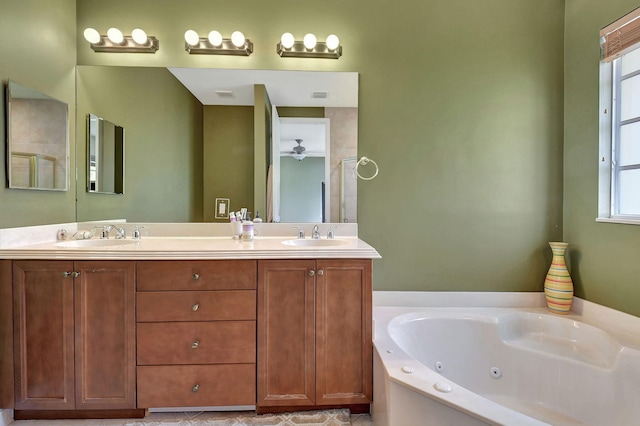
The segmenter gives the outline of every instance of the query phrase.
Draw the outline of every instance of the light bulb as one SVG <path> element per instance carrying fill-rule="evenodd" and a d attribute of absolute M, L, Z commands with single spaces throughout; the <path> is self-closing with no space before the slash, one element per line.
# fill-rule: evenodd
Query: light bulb
<path fill-rule="evenodd" d="M 147 44 L 148 39 L 147 35 L 145 31 L 139 28 L 137 28 L 133 30 L 131 35 L 134 42 L 140 45 L 144 45 Z"/>
<path fill-rule="evenodd" d="M 199 43 L 199 37 L 198 33 L 193 30 L 187 30 L 184 36 L 186 43 L 190 45 L 191 46 L 197 46 Z"/>
<path fill-rule="evenodd" d="M 328 36 L 326 40 L 326 44 L 328 49 L 333 50 L 337 49 L 339 45 L 339 39 L 336 35 L 332 34 Z"/>
<path fill-rule="evenodd" d="M 231 35 L 231 40 L 234 46 L 239 47 L 240 47 L 244 46 L 245 42 L 245 37 L 242 32 L 238 31 L 234 31 Z"/>
<path fill-rule="evenodd" d="M 293 47 L 295 40 L 294 41 L 294 36 L 290 33 L 286 32 L 288 33 L 284 33 L 281 37 L 281 42 L 282 46 L 286 49 L 289 49 Z"/>
<path fill-rule="evenodd" d="M 317 40 L 315 35 L 311 33 L 309 33 L 304 36 L 303 42 L 305 47 L 309 50 L 311 50 L 316 46 Z"/>
<path fill-rule="evenodd" d="M 211 31 L 208 35 L 208 39 L 211 44 L 216 47 L 218 47 L 222 45 L 222 40 L 223 42 L 222 35 L 217 31 Z"/>
<path fill-rule="evenodd" d="M 84 31 L 84 38 L 90 43 L 95 44 L 100 42 L 101 41 L 101 37 L 98 31 L 93 28 L 86 28 Z"/>
<path fill-rule="evenodd" d="M 107 36 L 112 43 L 117 44 L 122 44 L 124 40 L 124 36 L 120 30 L 114 27 L 111 27 L 107 32 Z"/>

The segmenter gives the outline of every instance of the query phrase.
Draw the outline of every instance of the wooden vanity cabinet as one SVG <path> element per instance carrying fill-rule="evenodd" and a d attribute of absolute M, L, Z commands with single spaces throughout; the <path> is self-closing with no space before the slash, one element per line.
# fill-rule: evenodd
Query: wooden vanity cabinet
<path fill-rule="evenodd" d="M 137 350 L 138 406 L 147 408 L 172 407 L 254 406 L 256 398 L 256 260 L 199 260 L 195 261 L 138 261 L 137 326 Z"/>
<path fill-rule="evenodd" d="M 371 260 L 320 259 L 316 260 L 258 260 L 258 412 L 282 411 L 287 408 L 324 408 L 345 406 L 367 408 L 372 398 L 372 313 Z"/>
<path fill-rule="evenodd" d="M 135 261 L 69 261 L 21 260 L 13 262 L 14 354 L 15 404 L 16 418 L 20 418 L 20 410 L 115 410 L 134 409 L 136 404 L 135 359 Z"/>

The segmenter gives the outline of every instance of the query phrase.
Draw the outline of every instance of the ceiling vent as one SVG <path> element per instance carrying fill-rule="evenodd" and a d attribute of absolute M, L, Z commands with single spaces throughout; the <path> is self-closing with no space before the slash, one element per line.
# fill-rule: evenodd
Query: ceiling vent
<path fill-rule="evenodd" d="M 328 93 L 326 92 L 312 92 L 312 98 L 317 99 L 325 99 L 328 97 Z"/>
<path fill-rule="evenodd" d="M 230 90 L 215 90 L 216 95 L 222 98 L 234 98 L 234 92 Z"/>

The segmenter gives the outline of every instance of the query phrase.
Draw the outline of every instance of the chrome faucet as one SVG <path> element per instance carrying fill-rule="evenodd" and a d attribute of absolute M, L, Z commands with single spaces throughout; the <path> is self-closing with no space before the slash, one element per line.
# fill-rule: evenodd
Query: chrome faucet
<path fill-rule="evenodd" d="M 297 227 L 297 226 L 293 228 L 299 229 L 298 230 L 298 239 L 303 239 L 305 238 L 305 234 L 304 229 L 303 227 Z"/>
<path fill-rule="evenodd" d="M 110 227 L 109 231 L 114 230 L 116 231 L 116 239 L 126 239 L 126 232 L 124 228 L 125 227 L 120 227 L 113 225 L 109 225 Z"/>
<path fill-rule="evenodd" d="M 318 225 L 314 225 L 312 232 L 312 239 L 320 239 L 320 235 L 318 227 Z"/>
<path fill-rule="evenodd" d="M 119 227 L 112 225 L 107 225 L 101 226 L 97 225 L 93 227 L 95 228 L 93 229 L 101 229 L 100 239 L 108 239 L 109 237 L 109 233 L 113 230 L 117 231 L 116 232 L 116 239 L 125 239 L 126 237 L 126 232 L 124 228 L 123 227 Z"/>

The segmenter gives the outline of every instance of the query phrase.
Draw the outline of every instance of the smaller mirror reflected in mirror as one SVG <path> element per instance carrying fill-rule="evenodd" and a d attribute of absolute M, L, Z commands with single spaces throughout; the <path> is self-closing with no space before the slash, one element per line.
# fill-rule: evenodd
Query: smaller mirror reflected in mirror
<path fill-rule="evenodd" d="M 93 114 L 88 114 L 87 155 L 87 191 L 97 193 L 124 194 L 124 128 Z"/>
<path fill-rule="evenodd" d="M 11 81 L 9 81 L 6 88 L 7 136 L 7 175 L 9 188 L 66 191 L 68 187 L 69 152 L 68 123 L 68 104 Z"/>

